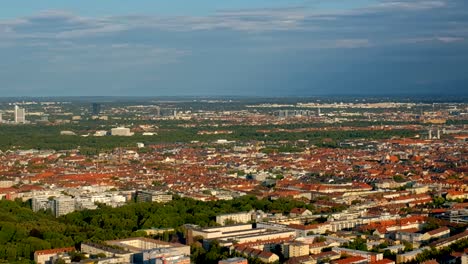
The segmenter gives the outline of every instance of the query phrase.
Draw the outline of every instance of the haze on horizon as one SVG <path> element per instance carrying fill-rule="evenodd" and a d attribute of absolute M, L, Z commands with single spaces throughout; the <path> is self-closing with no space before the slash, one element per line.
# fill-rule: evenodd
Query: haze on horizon
<path fill-rule="evenodd" d="M 291 0 L 247 0 L 227 1 L 209 0 L 187 1 L 176 0 L 168 1 L 151 0 L 133 1 L 97 1 L 26 0 L 4 3 L 0 11 L 0 96 L 176 96 L 211 95 L 274 96 L 303 96 L 349 94 L 468 95 L 468 2 L 464 0 Z"/>

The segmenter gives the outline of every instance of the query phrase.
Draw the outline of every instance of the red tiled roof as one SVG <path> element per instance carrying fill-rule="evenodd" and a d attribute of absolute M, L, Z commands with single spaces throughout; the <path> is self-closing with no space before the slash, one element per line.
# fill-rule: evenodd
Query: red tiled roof
<path fill-rule="evenodd" d="M 331 262 L 334 264 L 349 264 L 353 263 L 360 262 L 367 260 L 366 258 L 358 256 L 354 256 L 343 259 L 334 261 Z"/>
<path fill-rule="evenodd" d="M 35 251 L 34 255 L 45 255 L 61 253 L 66 252 L 70 252 L 75 250 L 75 248 L 73 247 L 68 247 L 66 248 L 61 248 L 51 249 L 41 250 Z"/>
<path fill-rule="evenodd" d="M 387 259 L 384 259 L 376 261 L 369 263 L 372 264 L 389 264 L 396 263 L 392 260 Z"/>
<path fill-rule="evenodd" d="M 451 230 L 447 227 L 442 227 L 437 229 L 436 229 L 428 232 L 428 234 L 432 236 L 433 235 L 444 232 L 449 231 Z"/>

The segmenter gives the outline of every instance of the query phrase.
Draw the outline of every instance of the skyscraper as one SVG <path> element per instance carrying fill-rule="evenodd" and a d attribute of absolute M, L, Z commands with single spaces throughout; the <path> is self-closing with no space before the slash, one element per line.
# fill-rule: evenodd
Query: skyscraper
<path fill-rule="evenodd" d="M 92 114 L 95 115 L 99 115 L 101 111 L 101 104 L 97 103 L 92 103 Z"/>
<path fill-rule="evenodd" d="M 15 122 L 17 124 L 22 123 L 23 125 L 26 121 L 25 116 L 26 113 L 24 108 L 21 108 L 16 105 L 15 106 L 14 112 Z"/>

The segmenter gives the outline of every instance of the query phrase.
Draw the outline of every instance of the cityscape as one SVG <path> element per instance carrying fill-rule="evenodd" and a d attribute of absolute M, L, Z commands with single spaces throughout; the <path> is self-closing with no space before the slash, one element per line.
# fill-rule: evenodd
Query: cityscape
<path fill-rule="evenodd" d="M 468 264 L 468 0 L 190 0 L 94 1 L 24 0 L 4 2 L 0 9 L 0 264 Z"/>
<path fill-rule="evenodd" d="M 468 232 L 467 137 L 468 104 L 464 101 L 435 103 L 362 98 L 310 98 L 306 99 L 230 98 L 133 99 L 109 98 L 76 98 L 71 101 L 22 100 L 2 103 L 1 160 L 0 196 L 2 200 L 1 257 L 8 260 L 29 258 L 38 263 L 429 263 L 436 260 L 461 262 L 466 256 Z"/>

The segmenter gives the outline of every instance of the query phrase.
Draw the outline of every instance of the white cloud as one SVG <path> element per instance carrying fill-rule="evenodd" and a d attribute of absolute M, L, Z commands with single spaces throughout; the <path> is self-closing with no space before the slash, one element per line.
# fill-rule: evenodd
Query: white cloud
<path fill-rule="evenodd" d="M 450 43 L 455 42 L 464 41 L 464 38 L 460 37 L 437 37 L 436 39 L 441 42 L 446 43 Z"/>
<path fill-rule="evenodd" d="M 378 4 L 370 8 L 381 9 L 406 10 L 421 10 L 438 8 L 446 6 L 446 1 L 424 0 L 398 1 L 392 0 L 390 1 L 385 1 Z"/>
<path fill-rule="evenodd" d="M 462 37 L 454 37 L 444 36 L 442 37 L 423 37 L 407 38 L 403 39 L 400 41 L 398 42 L 404 43 L 408 43 L 413 44 L 425 42 L 435 42 L 448 43 L 446 44 L 463 41 L 466 39 Z"/>
<path fill-rule="evenodd" d="M 338 48 L 359 48 L 370 47 L 371 45 L 370 41 L 367 39 L 338 39 L 340 40 L 336 40 L 333 46 L 333 47 Z"/>

